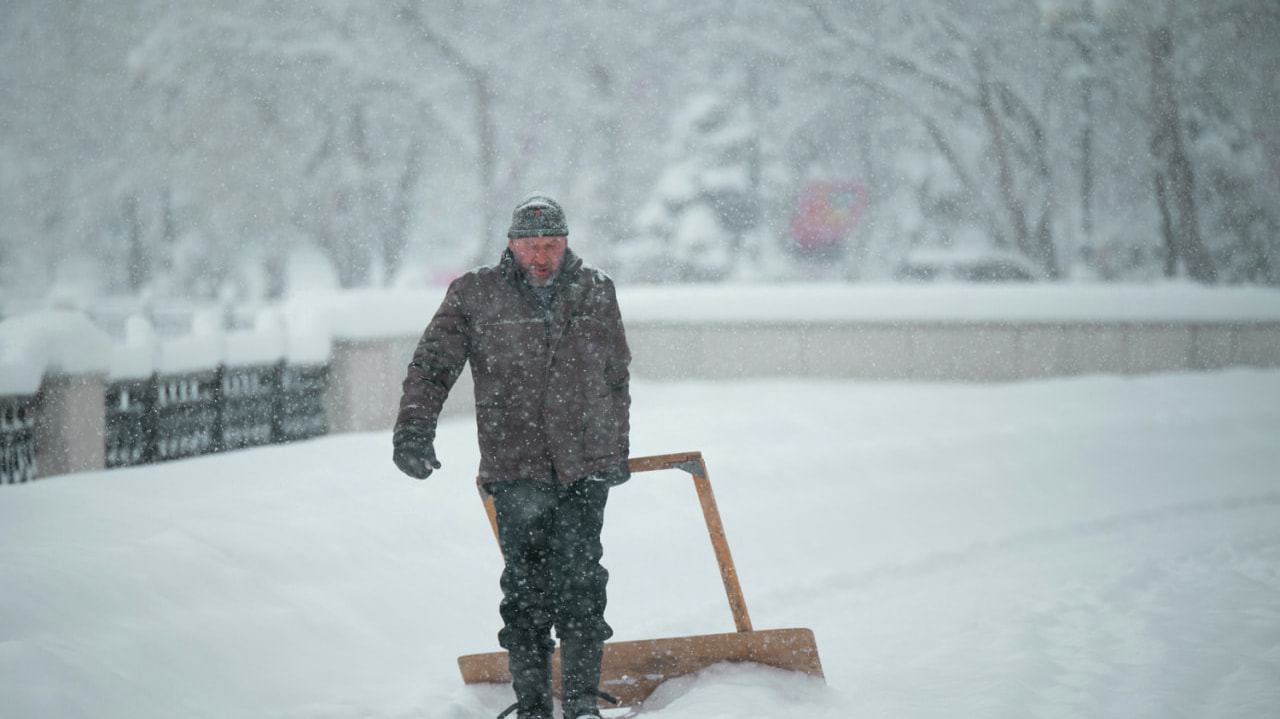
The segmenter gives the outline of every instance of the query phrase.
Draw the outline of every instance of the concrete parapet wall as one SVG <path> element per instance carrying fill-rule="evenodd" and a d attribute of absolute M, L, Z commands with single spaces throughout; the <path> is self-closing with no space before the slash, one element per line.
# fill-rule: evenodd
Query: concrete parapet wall
<path fill-rule="evenodd" d="M 1128 374 L 1216 369 L 1235 366 L 1280 367 L 1280 323 L 1175 324 L 1171 323 L 981 323 L 929 322 L 895 323 L 843 323 L 752 324 L 742 323 L 631 323 L 627 329 L 634 356 L 632 368 L 635 376 L 659 379 L 726 378 L 781 376 L 958 381 L 1007 381 L 1095 373 Z"/>
<path fill-rule="evenodd" d="M 915 381 L 1000 382 L 1086 374 L 1132 374 L 1215 370 L 1234 367 L 1280 368 L 1280 320 L 1272 316 L 1240 320 L 1201 318 L 1184 320 L 1118 319 L 936 319 L 928 316 L 903 319 L 678 319 L 644 316 L 626 321 L 635 378 L 652 380 L 706 380 L 770 377 L 796 377 Z M 412 335 L 334 338 L 330 351 L 324 402 L 328 432 L 388 431 L 395 422 L 404 376 L 421 328 L 415 328 Z M 78 371 L 47 372 L 38 389 L 25 390 L 35 417 L 31 429 L 38 477 L 104 467 L 104 396 L 107 377 L 88 365 Z M 473 386 L 469 371 L 464 371 L 443 409 L 446 416 L 473 410 Z"/>
<path fill-rule="evenodd" d="M 1280 322 L 1250 323 L 1143 323 L 1139 322 L 967 323 L 921 321 L 897 323 L 867 322 L 798 323 L 631 322 L 626 329 L 633 354 L 632 373 L 638 378 L 659 380 L 794 377 L 975 382 L 999 382 L 1085 374 L 1129 374 L 1211 370 L 1232 367 L 1280 367 Z M 332 432 L 388 430 L 394 423 L 403 379 L 416 337 L 335 342 L 328 402 Z M 445 414 L 468 412 L 473 406 L 471 375 L 465 370 L 446 404 Z"/>
<path fill-rule="evenodd" d="M 417 338 L 411 337 L 351 340 L 336 340 L 333 345 L 326 407 L 330 431 L 335 433 L 388 430 L 393 426 L 398 410 L 403 381 Z M 471 411 L 474 405 L 472 384 L 469 368 L 462 375 L 452 390 L 443 410 L 445 416 Z"/>

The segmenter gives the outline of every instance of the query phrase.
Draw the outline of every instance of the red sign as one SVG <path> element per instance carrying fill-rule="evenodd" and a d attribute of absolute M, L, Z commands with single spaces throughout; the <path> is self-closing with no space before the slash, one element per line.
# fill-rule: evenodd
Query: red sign
<path fill-rule="evenodd" d="M 790 227 L 792 236 L 798 249 L 808 252 L 834 248 L 842 244 L 848 232 L 858 221 L 867 203 L 867 190 L 865 185 L 850 181 L 827 181 L 810 183 L 796 201 Z"/>

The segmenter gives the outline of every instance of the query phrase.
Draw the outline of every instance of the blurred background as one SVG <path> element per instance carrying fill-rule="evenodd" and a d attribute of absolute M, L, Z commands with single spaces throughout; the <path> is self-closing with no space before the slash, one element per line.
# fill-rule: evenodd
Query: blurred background
<path fill-rule="evenodd" d="M 1209 284 L 1280 285 L 1280 5 L 1272 0 L 915 0 L 649 2 L 448 0 L 274 2 L 251 0 L 5 0 L 0 3 L 0 311 L 33 302 L 123 296 L 168 300 L 258 301 L 279 297 L 301 281 L 341 288 L 434 286 L 500 255 L 512 205 L 530 189 L 549 191 L 567 207 L 573 248 L 626 283 L 973 280 L 1148 282 L 1171 278 Z"/>

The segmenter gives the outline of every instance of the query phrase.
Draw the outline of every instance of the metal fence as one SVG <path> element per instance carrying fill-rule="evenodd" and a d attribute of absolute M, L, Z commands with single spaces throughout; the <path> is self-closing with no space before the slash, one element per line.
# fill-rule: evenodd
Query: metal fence
<path fill-rule="evenodd" d="M 34 396 L 10 396 L 0 397 L 0 484 L 8 484 L 26 482 L 35 479 L 37 470 L 34 432 L 35 416 L 34 405 L 36 400 Z"/>
<path fill-rule="evenodd" d="M 110 382 L 106 391 L 106 467 L 111 468 L 137 465 L 321 436 L 327 432 L 324 401 L 329 369 L 324 365 L 300 366 L 277 364 L 240 367 L 219 367 L 214 370 L 176 374 L 158 374 L 146 379 Z"/>
<path fill-rule="evenodd" d="M 325 365 L 283 365 L 281 369 L 281 379 L 274 406 L 272 432 L 273 442 L 288 442 L 324 435 L 329 431 L 325 401 L 329 380 L 329 367 Z"/>

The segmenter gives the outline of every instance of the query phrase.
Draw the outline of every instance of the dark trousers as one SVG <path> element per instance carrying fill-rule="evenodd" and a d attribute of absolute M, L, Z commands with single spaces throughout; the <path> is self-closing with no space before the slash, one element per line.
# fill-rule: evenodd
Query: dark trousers
<path fill-rule="evenodd" d="M 550 658 L 554 645 L 551 629 L 561 641 L 562 695 L 566 716 L 574 717 L 595 709 L 603 643 L 613 632 L 604 619 L 608 573 L 600 563 L 603 551 L 600 537 L 609 488 L 604 482 L 586 479 L 566 484 L 526 480 L 499 482 L 489 488 L 494 496 L 500 543 L 506 564 L 500 581 L 504 596 L 499 609 L 505 624 L 498 637 L 500 645 L 507 649 L 521 717 L 551 716 Z"/>

